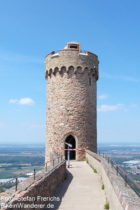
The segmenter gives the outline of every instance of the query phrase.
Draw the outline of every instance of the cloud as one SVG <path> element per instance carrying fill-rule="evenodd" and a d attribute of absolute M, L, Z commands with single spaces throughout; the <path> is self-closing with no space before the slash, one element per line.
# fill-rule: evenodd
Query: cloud
<path fill-rule="evenodd" d="M 32 105 L 36 102 L 31 98 L 23 98 L 19 99 L 11 99 L 10 98 L 9 103 L 23 105 Z"/>
<path fill-rule="evenodd" d="M 24 105 L 33 105 L 35 103 L 33 99 L 29 98 L 22 98 L 19 100 L 19 104 Z"/>
<path fill-rule="evenodd" d="M 102 94 L 104 95 L 100 95 L 99 98 L 101 100 L 108 98 L 108 95 L 106 94 Z"/>
<path fill-rule="evenodd" d="M 15 104 L 16 103 L 18 103 L 18 99 L 11 99 L 10 98 L 9 103 Z"/>
<path fill-rule="evenodd" d="M 99 111 L 97 112 L 103 112 L 114 111 L 119 110 L 124 108 L 124 106 L 123 104 L 109 105 L 103 104 L 105 105 L 100 105 L 97 110 Z M 126 109 L 124 109 L 124 110 L 125 110 Z"/>

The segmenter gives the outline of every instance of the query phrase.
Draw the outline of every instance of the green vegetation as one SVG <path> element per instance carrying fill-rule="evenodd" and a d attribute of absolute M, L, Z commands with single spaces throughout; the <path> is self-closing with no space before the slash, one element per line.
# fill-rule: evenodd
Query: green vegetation
<path fill-rule="evenodd" d="M 0 148 L 0 179 L 6 179 L 18 177 L 29 177 L 25 174 L 35 171 L 33 170 L 36 169 L 36 171 L 41 170 L 43 165 L 44 165 L 44 147 L 42 146 L 37 146 L 25 145 L 21 146 L 17 145 L 6 146 L 2 145 Z M 1 187 L 0 185 L 0 192 L 3 192 L 4 190 L 9 188 L 15 185 L 14 183 L 3 183 Z"/>
<path fill-rule="evenodd" d="M 109 209 L 110 207 L 109 208 L 109 203 L 107 203 L 104 205 L 104 209 Z"/>
<path fill-rule="evenodd" d="M 17 167 L 13 166 L 13 168 L 11 167 L 1 168 L 0 171 L 0 179 L 3 179 L 14 178 L 18 176 L 19 177 L 26 177 L 26 173 L 33 172 L 34 169 L 36 169 L 36 171 L 40 170 L 43 168 L 40 166 L 36 166 L 24 167 L 20 166 L 22 167 Z"/>
<path fill-rule="evenodd" d="M 93 169 L 93 172 L 96 173 L 97 173 L 97 171 L 94 167 Z"/>
<path fill-rule="evenodd" d="M 34 154 L 30 155 L 32 154 L 28 155 L 27 154 L 25 155 L 14 155 L 7 154 L 3 155 L 0 155 L 0 164 L 2 168 L 3 167 L 4 167 L 3 165 L 8 163 L 12 164 L 11 166 L 9 165 L 7 165 L 8 169 L 9 167 L 13 167 L 12 166 L 14 163 L 14 167 L 16 165 L 17 168 L 19 165 L 19 168 L 21 164 L 26 164 L 26 165 L 28 164 L 33 166 L 35 165 L 39 165 L 43 164 L 44 160 L 44 156 L 39 155 L 41 156 L 37 155 L 39 154 L 33 155 Z M 2 166 L 1 164 L 3 164 Z M 5 166 L 6 168 L 6 165 Z"/>
<path fill-rule="evenodd" d="M 104 190 L 105 188 L 104 184 L 103 183 L 101 189 Z"/>
<path fill-rule="evenodd" d="M 94 173 L 97 173 L 97 171 L 91 164 L 90 166 L 89 162 L 87 158 L 86 161 L 93 170 Z"/>
<path fill-rule="evenodd" d="M 138 174 L 131 174 L 132 179 L 138 181 L 140 181 L 140 175 Z"/>
<path fill-rule="evenodd" d="M 0 193 L 5 191 L 3 188 L 3 187 L 0 186 Z"/>
<path fill-rule="evenodd" d="M 15 169 L 16 170 L 12 170 L 8 169 L 10 170 L 6 169 L 7 170 L 3 169 L 4 170 L 0 171 L 0 179 L 16 178 L 15 177 L 17 176 L 14 172 L 18 171 Z"/>

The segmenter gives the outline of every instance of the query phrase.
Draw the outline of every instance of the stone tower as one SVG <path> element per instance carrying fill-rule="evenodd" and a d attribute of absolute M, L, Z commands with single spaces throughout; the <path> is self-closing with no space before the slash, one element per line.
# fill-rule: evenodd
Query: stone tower
<path fill-rule="evenodd" d="M 67 156 L 67 147 L 66 143 L 70 143 L 73 149 L 77 149 L 70 152 L 70 159 L 83 160 L 84 158 L 84 148 L 88 147 L 89 150 L 96 152 L 97 150 L 97 144 L 96 111 L 96 82 L 98 79 L 98 63 L 99 65 L 98 57 L 94 54 L 88 51 L 83 52 L 81 51 L 79 43 L 75 42 L 69 42 L 64 49 L 60 50 L 56 53 L 54 51 L 50 53 L 46 56 L 46 68 L 47 90 L 47 114 L 46 137 L 47 144 L 46 147 L 46 161 L 54 158 L 58 155 L 65 155 L 66 158 Z"/>

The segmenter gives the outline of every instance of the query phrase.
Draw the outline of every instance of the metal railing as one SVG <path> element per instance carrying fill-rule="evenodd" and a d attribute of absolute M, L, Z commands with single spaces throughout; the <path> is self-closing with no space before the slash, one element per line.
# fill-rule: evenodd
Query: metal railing
<path fill-rule="evenodd" d="M 123 178 L 125 187 L 129 186 L 128 185 L 134 190 L 136 194 L 140 197 L 140 185 L 138 185 L 130 175 L 125 171 L 124 170 L 121 166 L 118 165 L 115 161 L 110 158 L 111 157 L 105 154 L 100 154 L 101 157 L 105 159 L 108 163 L 109 164 L 110 164 L 113 169 L 114 169 L 117 176 L 119 175 Z"/>
<path fill-rule="evenodd" d="M 11 188 L 10 186 L 9 190 L 15 186 L 15 191 L 20 190 L 20 188 L 24 189 L 22 188 L 24 187 L 20 187 L 20 183 L 22 183 L 24 181 L 29 180 L 29 183 L 27 184 L 25 184 L 24 188 L 26 189 L 37 180 L 41 179 L 42 178 L 47 175 L 49 174 L 47 173 L 52 173 L 50 172 L 56 168 L 54 167 L 56 167 L 60 164 L 65 160 L 64 156 L 60 156 L 56 158 L 51 160 L 51 161 L 46 162 L 44 167 L 42 167 L 42 169 L 38 171 L 35 169 L 32 170 L 34 171 L 29 171 L 27 172 L 32 174 L 32 175 L 28 177 L 24 180 L 20 180 L 20 177 L 12 178 L 10 179 L 6 182 L 0 182 L 0 187 L 6 188 L 7 185 L 11 185 Z M 9 189 L 6 189 L 3 191 L 7 190 Z"/>

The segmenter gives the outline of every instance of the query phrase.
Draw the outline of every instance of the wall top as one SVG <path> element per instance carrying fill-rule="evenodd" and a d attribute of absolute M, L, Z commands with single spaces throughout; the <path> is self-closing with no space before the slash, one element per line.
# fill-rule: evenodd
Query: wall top
<path fill-rule="evenodd" d="M 99 62 L 98 60 L 98 56 L 93 53 L 86 51 L 82 52 L 80 48 L 80 44 L 77 42 L 68 42 L 65 47 L 57 52 L 51 51 L 46 57 L 45 61 L 46 65 L 46 70 L 45 68 L 46 73 L 45 74 L 45 78 L 48 78 L 48 76 L 55 75 L 56 75 L 57 72 L 61 73 L 63 72 L 68 73 L 71 71 L 73 71 L 75 73 L 85 73 L 85 72 L 90 74 L 91 73 L 94 77 L 95 75 L 96 80 L 98 80 L 98 66 Z"/>
<path fill-rule="evenodd" d="M 49 58 L 52 57 L 58 57 L 61 53 L 65 52 L 63 53 L 70 52 L 70 50 L 72 54 L 72 52 L 74 53 L 78 53 L 80 55 L 90 56 L 94 56 L 94 57 L 98 58 L 97 55 L 89 51 L 84 51 L 83 53 L 80 47 L 80 43 L 76 42 L 77 41 L 73 41 L 71 42 L 67 42 L 66 46 L 62 49 L 60 50 L 58 50 L 58 52 L 53 51 L 47 54 L 46 58 L 49 57 Z"/>

